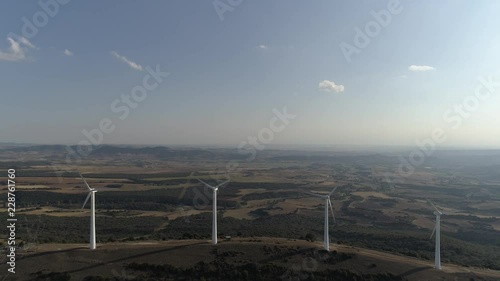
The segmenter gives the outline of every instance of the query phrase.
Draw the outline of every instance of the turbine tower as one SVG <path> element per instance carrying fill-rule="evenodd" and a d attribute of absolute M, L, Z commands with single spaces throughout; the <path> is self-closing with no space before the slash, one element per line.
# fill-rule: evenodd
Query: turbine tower
<path fill-rule="evenodd" d="M 443 214 L 429 199 L 428 202 L 432 205 L 435 210 L 434 215 L 436 216 L 435 227 L 432 232 L 430 239 L 434 236 L 434 232 L 435 234 L 435 263 L 434 268 L 440 270 L 441 270 L 440 248 L 440 218 Z"/>
<path fill-rule="evenodd" d="M 331 203 L 330 196 L 334 193 L 337 188 L 336 186 L 328 195 L 319 194 L 311 192 L 304 192 L 307 194 L 311 195 L 315 197 L 321 198 L 325 200 L 325 205 L 324 216 L 325 214 L 324 223 L 324 249 L 328 251 L 329 251 L 329 224 L 328 219 L 329 215 L 328 211 L 331 207 L 331 211 L 334 222 L 335 222 L 335 218 L 332 204 Z"/>
<path fill-rule="evenodd" d="M 91 201 L 91 206 L 90 225 L 90 237 L 89 246 L 90 250 L 95 250 L 96 248 L 96 242 L 95 221 L 95 193 L 98 191 L 94 188 L 91 188 L 89 185 L 80 173 L 79 174 L 80 176 L 86 185 L 89 191 L 88 195 L 85 200 L 82 206 L 82 210 L 84 208 L 90 197 Z"/>
<path fill-rule="evenodd" d="M 229 182 L 229 179 L 222 183 L 215 186 L 215 187 L 208 184 L 200 179 L 197 180 L 207 187 L 213 190 L 213 213 L 212 234 L 212 244 L 215 245 L 217 244 L 217 194 L 218 188 L 224 185 L 228 182 Z"/>

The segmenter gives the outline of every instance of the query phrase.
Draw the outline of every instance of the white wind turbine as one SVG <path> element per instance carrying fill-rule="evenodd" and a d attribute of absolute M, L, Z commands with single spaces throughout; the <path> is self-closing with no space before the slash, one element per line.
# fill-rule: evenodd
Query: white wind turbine
<path fill-rule="evenodd" d="M 335 218 L 332 204 L 331 203 L 330 196 L 334 193 L 337 188 L 336 186 L 330 193 L 326 195 L 309 192 L 306 191 L 305 193 L 311 195 L 315 197 L 321 198 L 325 200 L 325 211 L 324 216 L 325 214 L 324 225 L 324 249 L 328 251 L 329 251 L 329 227 L 328 218 L 329 216 L 328 209 L 331 208 L 331 211 L 334 222 L 335 222 Z"/>
<path fill-rule="evenodd" d="M 443 213 L 429 200 L 427 201 L 433 206 L 435 210 L 434 215 L 436 215 L 435 227 L 432 232 L 430 239 L 434 236 L 434 232 L 435 234 L 435 263 L 434 268 L 440 270 L 441 270 L 440 248 L 440 218 Z"/>
<path fill-rule="evenodd" d="M 202 183 L 207 187 L 213 190 L 213 216 L 212 235 L 212 244 L 215 245 L 217 244 L 217 194 L 218 188 L 224 185 L 228 182 L 229 182 L 229 179 L 222 183 L 215 186 L 215 187 L 208 184 L 200 179 L 197 180 Z"/>
<path fill-rule="evenodd" d="M 91 188 L 89 185 L 80 173 L 79 174 L 80 176 L 86 185 L 89 191 L 88 195 L 85 200 L 82 206 L 82 210 L 84 208 L 90 197 L 91 199 L 91 206 L 90 225 L 90 235 L 89 248 L 92 250 L 96 249 L 96 242 L 95 221 L 95 193 L 98 191 L 94 188 Z"/>

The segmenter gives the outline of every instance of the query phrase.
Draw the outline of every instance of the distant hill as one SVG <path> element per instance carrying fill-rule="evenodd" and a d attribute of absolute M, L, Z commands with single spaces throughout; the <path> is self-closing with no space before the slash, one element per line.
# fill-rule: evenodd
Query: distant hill
<path fill-rule="evenodd" d="M 120 155 L 125 156 L 130 155 L 139 156 L 154 157 L 159 159 L 182 158 L 206 158 L 213 157 L 213 153 L 207 150 L 197 149 L 172 149 L 168 147 L 163 146 L 145 147 L 126 147 L 105 145 L 103 146 L 99 146 L 92 150 L 91 156 L 98 157 L 108 157 Z"/>
<path fill-rule="evenodd" d="M 64 145 L 31 145 L 27 146 L 21 146 L 4 148 L 1 150 L 8 151 L 6 150 L 13 152 L 33 152 L 54 153 L 63 153 L 67 150 L 65 148 L 66 146 Z"/>
<path fill-rule="evenodd" d="M 127 146 L 103 145 L 98 146 L 94 146 L 91 150 L 89 157 L 94 158 L 112 157 L 121 156 L 136 156 L 151 157 L 160 159 L 181 158 L 209 158 L 214 156 L 214 153 L 208 150 L 191 148 L 179 149 L 174 149 L 164 146 L 141 147 Z M 4 151 L 24 153 L 33 152 L 37 152 L 47 154 L 54 154 L 62 156 L 72 151 L 79 151 L 77 146 L 53 145 L 35 145 L 31 146 L 12 147 L 0 149 Z M 83 151 L 89 151 L 91 147 L 84 147 Z"/>

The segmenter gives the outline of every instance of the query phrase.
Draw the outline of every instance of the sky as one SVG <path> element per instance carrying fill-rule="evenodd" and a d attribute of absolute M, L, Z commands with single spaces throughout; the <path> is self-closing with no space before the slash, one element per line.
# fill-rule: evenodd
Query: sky
<path fill-rule="evenodd" d="M 500 34 L 499 1 L 411 1 L 407 0 L 353 1 L 218 0 L 209 1 L 97 1 L 41 0 L 45 8 L 36 1 L 2 1 L 0 12 L 0 142 L 13 142 L 51 144 L 80 144 L 222 145 L 236 147 L 246 142 L 261 147 L 268 145 L 397 145 L 412 146 L 419 142 L 432 140 L 441 147 L 500 147 L 500 83 Z M 437 129 L 444 135 L 438 142 L 435 135 Z"/>

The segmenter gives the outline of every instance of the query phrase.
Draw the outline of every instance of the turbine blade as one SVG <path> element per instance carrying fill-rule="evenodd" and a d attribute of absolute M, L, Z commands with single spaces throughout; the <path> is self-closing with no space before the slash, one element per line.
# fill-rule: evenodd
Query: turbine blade
<path fill-rule="evenodd" d="M 88 183 L 87 182 L 83 177 L 79 171 L 79 174 L 81 178 L 84 182 L 89 190 L 90 192 L 92 190 Z"/>
<path fill-rule="evenodd" d="M 427 198 L 428 203 L 430 203 L 438 213 L 442 214 L 442 212 L 428 199 Z"/>
<path fill-rule="evenodd" d="M 338 187 L 337 185 L 336 187 L 334 187 L 332 191 L 329 193 L 329 197 L 330 196 L 335 192 Z"/>
<path fill-rule="evenodd" d="M 229 179 L 227 180 L 222 183 L 217 185 L 215 188 L 218 188 L 223 186 L 230 181 Z"/>
<path fill-rule="evenodd" d="M 83 204 L 81 209 L 83 209 L 88 201 L 91 195 L 91 192 L 89 192 L 88 195 L 85 200 Z"/>
<path fill-rule="evenodd" d="M 334 212 L 334 210 L 330 199 L 329 198 L 328 202 L 330 206 L 331 211 L 334 222 L 335 224 L 336 222 Z"/>
<path fill-rule="evenodd" d="M 308 191 L 304 191 L 304 193 L 305 193 L 312 196 L 320 198 L 324 198 L 324 195 L 313 193 Z"/>
<path fill-rule="evenodd" d="M 200 179 L 196 179 L 207 187 L 213 190 L 216 189 L 214 187 L 205 182 Z"/>
<path fill-rule="evenodd" d="M 432 238 L 434 235 L 436 229 L 436 225 L 433 230 L 429 239 L 433 239 Z"/>

